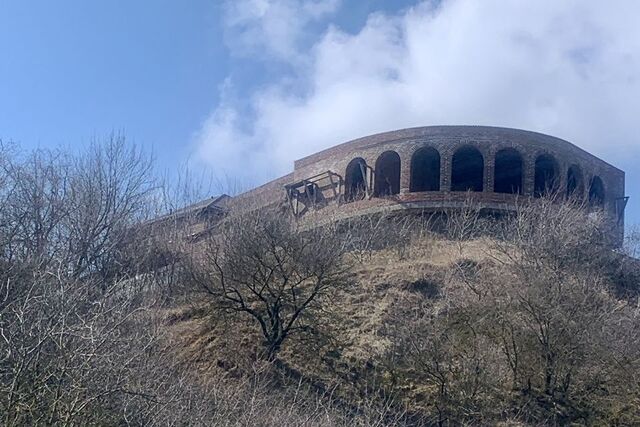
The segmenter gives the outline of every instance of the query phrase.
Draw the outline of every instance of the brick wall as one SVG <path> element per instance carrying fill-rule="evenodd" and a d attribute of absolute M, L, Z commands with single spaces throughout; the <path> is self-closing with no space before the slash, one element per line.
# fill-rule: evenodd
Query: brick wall
<path fill-rule="evenodd" d="M 494 161 L 496 153 L 501 149 L 511 147 L 519 152 L 523 161 L 523 195 L 533 195 L 536 158 L 542 154 L 550 154 L 557 162 L 560 188 L 565 189 L 568 170 L 574 163 L 582 171 L 585 195 L 589 193 L 589 183 L 594 176 L 598 176 L 603 180 L 605 193 L 604 208 L 617 224 L 616 209 L 618 199 L 625 197 L 624 172 L 565 140 L 534 132 L 514 129 L 478 126 L 432 126 L 393 131 L 365 137 L 341 144 L 295 161 L 292 173 L 233 198 L 230 208 L 250 205 L 255 208 L 283 202 L 285 198 L 284 185 L 304 179 L 329 170 L 344 178 L 347 165 L 353 158 L 360 157 L 366 161 L 371 174 L 375 174 L 375 164 L 379 156 L 386 151 L 395 151 L 401 159 L 400 176 L 400 194 L 391 198 L 369 200 L 348 204 L 335 202 L 313 212 L 309 210 L 309 218 L 320 216 L 344 216 L 377 209 L 420 208 L 433 208 L 458 203 L 463 194 L 451 192 L 451 166 L 454 153 L 463 146 L 473 146 L 481 152 L 484 160 L 483 191 L 476 194 L 477 199 L 488 207 L 507 209 L 515 202 L 515 195 L 494 193 Z M 409 193 L 411 158 L 416 151 L 425 146 L 434 147 L 440 153 L 440 192 Z M 620 223 L 617 227 L 621 237 L 624 224 Z"/>

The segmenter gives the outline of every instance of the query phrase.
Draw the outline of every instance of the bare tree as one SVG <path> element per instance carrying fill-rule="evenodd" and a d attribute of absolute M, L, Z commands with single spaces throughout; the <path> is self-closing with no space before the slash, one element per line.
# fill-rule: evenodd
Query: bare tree
<path fill-rule="evenodd" d="M 415 385 L 416 394 L 407 396 L 422 407 L 433 423 L 473 423 L 486 424 L 505 419 L 536 423 L 634 424 L 638 422 L 637 404 L 640 394 L 636 379 L 640 373 L 639 330 L 636 299 L 620 299 L 616 292 L 617 264 L 631 262 L 612 249 L 608 222 L 601 212 L 590 211 L 583 204 L 549 197 L 519 202 L 513 214 L 498 218 L 493 224 L 479 223 L 473 214 L 457 225 L 457 230 L 471 230 L 470 234 L 490 232 L 479 245 L 468 239 L 452 241 L 463 253 L 470 254 L 469 248 L 484 248 L 471 259 L 452 259 L 448 271 L 442 273 L 438 296 L 402 299 L 396 306 L 386 328 L 394 343 L 387 357 L 393 362 L 386 362 L 394 376 Z"/>
<path fill-rule="evenodd" d="M 640 349 L 637 345 L 638 326 L 634 307 L 616 297 L 614 279 L 604 264 L 621 261 L 610 242 L 607 222 L 602 213 L 587 212 L 584 205 L 548 199 L 543 199 L 519 207 L 516 215 L 504 222 L 504 238 L 495 241 L 496 258 L 510 278 L 493 287 L 492 294 L 501 304 L 495 304 L 494 326 L 503 343 L 503 351 L 513 372 L 513 384 L 525 395 L 535 395 L 557 408 L 556 420 L 561 422 L 575 417 L 591 423 L 599 414 L 586 408 L 605 404 L 594 390 L 607 390 L 608 398 L 626 400 L 628 389 L 623 382 L 613 381 L 622 371 L 639 372 Z"/>
<path fill-rule="evenodd" d="M 145 218 L 151 205 L 151 193 L 155 187 L 152 174 L 152 159 L 134 146 L 126 143 L 122 136 L 113 135 L 104 143 L 90 145 L 86 153 L 74 159 L 68 185 L 68 214 L 65 219 L 65 227 L 69 235 L 69 242 L 73 245 L 68 249 L 73 259 L 72 269 L 74 276 L 97 272 L 107 276 L 115 273 L 109 270 L 120 267 L 123 260 L 117 258 L 118 250 L 126 240 L 133 225 Z"/>
<path fill-rule="evenodd" d="M 347 283 L 348 266 L 342 261 L 343 246 L 332 225 L 300 231 L 283 214 L 263 212 L 232 216 L 219 226 L 219 232 L 210 238 L 204 250 L 194 256 L 193 278 L 212 297 L 213 307 L 220 310 L 244 313 L 256 322 L 264 341 L 264 353 L 267 358 L 274 358 L 284 342 L 292 333 L 314 330 L 313 314 L 331 299 L 333 291 Z"/>
<path fill-rule="evenodd" d="M 0 211 L 0 266 L 0 411 L 5 425 L 110 423 L 108 416 L 120 415 L 96 410 L 140 393 L 129 377 L 144 359 L 155 338 L 144 329 L 134 327 L 149 304 L 141 301 L 136 291 L 136 271 L 144 241 L 138 239 L 136 252 L 127 249 L 135 237 L 130 228 L 144 215 L 145 201 L 152 184 L 149 161 L 138 151 L 125 144 L 124 139 L 115 137 L 102 144 L 94 144 L 83 156 L 75 157 L 56 151 L 37 151 L 26 156 L 15 150 L 2 157 L 2 207 Z"/>

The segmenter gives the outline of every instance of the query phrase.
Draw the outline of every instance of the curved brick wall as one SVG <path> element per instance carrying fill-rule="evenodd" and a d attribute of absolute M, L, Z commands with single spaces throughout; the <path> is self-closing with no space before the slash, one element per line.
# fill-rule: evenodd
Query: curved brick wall
<path fill-rule="evenodd" d="M 259 205 L 285 201 L 284 184 L 299 182 L 330 170 L 344 180 L 347 166 L 355 157 L 364 159 L 372 183 L 374 179 L 376 162 L 381 154 L 388 151 L 396 152 L 400 159 L 400 178 L 399 193 L 395 195 L 346 203 L 343 197 L 336 198 L 332 196 L 332 190 L 322 190 L 325 202 L 316 208 L 303 211 L 302 216 L 312 217 L 329 215 L 341 217 L 378 209 L 425 208 L 433 209 L 455 206 L 464 200 L 466 193 L 451 191 L 452 160 L 455 152 L 465 146 L 475 147 L 482 154 L 484 165 L 482 180 L 482 192 L 474 193 L 474 197 L 487 207 L 495 209 L 509 209 L 515 201 L 517 195 L 494 192 L 495 155 L 499 150 L 509 147 L 517 150 L 522 159 L 522 195 L 529 196 L 534 193 L 535 170 L 536 159 L 545 154 L 553 157 L 558 169 L 558 187 L 566 191 L 568 170 L 574 164 L 582 171 L 584 197 L 588 197 L 590 181 L 597 176 L 602 180 L 604 191 L 604 208 L 621 232 L 622 224 L 618 214 L 621 207 L 621 198 L 625 197 L 624 172 L 572 144 L 567 141 L 547 135 L 523 130 L 480 126 L 432 126 L 399 130 L 368 136 L 344 143 L 295 161 L 292 173 L 273 182 L 235 198 L 238 202 L 252 200 L 254 193 L 260 200 Z M 411 160 L 414 153 L 422 147 L 433 147 L 440 155 L 440 191 L 410 192 Z M 344 194 L 345 186 L 341 185 L 340 190 Z"/>

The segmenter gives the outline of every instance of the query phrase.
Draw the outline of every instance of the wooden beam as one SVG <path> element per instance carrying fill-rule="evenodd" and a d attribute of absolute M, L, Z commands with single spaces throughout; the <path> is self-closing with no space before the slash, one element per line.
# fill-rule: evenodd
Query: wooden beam
<path fill-rule="evenodd" d="M 338 195 L 336 191 L 335 184 L 332 177 L 332 172 L 330 171 L 328 171 L 328 176 L 334 196 L 335 199 L 337 199 Z"/>
<path fill-rule="evenodd" d="M 366 165 L 360 162 L 359 161 L 359 165 L 363 180 L 365 184 L 365 195 L 368 199 L 369 195 L 369 186 L 368 179 L 366 171 Z"/>
<path fill-rule="evenodd" d="M 294 216 L 297 216 L 297 213 L 292 201 L 291 198 L 290 192 L 293 190 L 287 186 L 285 186 L 285 189 L 287 197 L 288 202 Z"/>

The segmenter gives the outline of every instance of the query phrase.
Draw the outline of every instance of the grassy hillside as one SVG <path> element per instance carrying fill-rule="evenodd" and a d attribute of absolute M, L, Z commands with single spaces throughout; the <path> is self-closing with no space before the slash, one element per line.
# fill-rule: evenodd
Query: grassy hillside
<path fill-rule="evenodd" d="M 541 205 L 542 215 L 527 212 L 530 223 L 541 217 L 558 223 L 543 230 L 533 223 L 519 229 L 520 236 L 514 240 L 486 232 L 487 223 L 473 222 L 484 231 L 460 237 L 451 228 L 449 234 L 407 233 L 407 239 L 375 249 L 346 251 L 341 260 L 349 265 L 349 285 L 333 290 L 319 312 L 314 314 L 312 328 L 290 337 L 276 356 L 274 390 L 282 391 L 301 386 L 353 422 L 407 425 L 507 424 L 634 424 L 640 420 L 638 324 L 635 305 L 618 293 L 620 277 L 633 281 L 634 263 L 597 242 L 602 237 L 593 223 L 578 225 L 574 210 Z M 167 311 L 166 321 L 179 358 L 197 366 L 199 380 L 206 382 L 222 377 L 240 379 L 250 377 L 260 356 L 261 337 L 249 315 L 217 310 L 205 298 Z"/>

